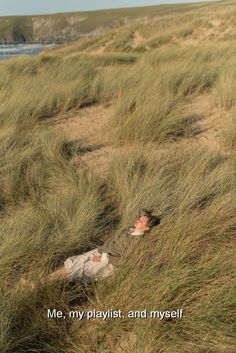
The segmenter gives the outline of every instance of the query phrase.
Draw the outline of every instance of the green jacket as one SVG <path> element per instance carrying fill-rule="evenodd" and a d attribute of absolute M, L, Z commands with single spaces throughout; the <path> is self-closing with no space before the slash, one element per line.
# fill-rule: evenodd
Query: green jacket
<path fill-rule="evenodd" d="M 98 247 L 98 251 L 102 254 L 104 252 L 109 254 L 109 263 L 110 263 L 116 267 L 121 265 L 125 260 L 127 256 L 132 250 L 139 240 L 143 238 L 145 234 L 144 232 L 137 234 L 138 235 L 133 234 L 131 234 L 135 232 L 135 228 L 130 227 L 125 229 L 121 232 L 117 232 L 114 236 L 106 240 L 104 244 L 102 246 Z"/>

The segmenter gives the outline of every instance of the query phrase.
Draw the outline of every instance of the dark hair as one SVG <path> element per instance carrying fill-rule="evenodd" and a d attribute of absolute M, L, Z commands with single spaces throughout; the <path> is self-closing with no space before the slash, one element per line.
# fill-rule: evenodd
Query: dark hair
<path fill-rule="evenodd" d="M 140 209 L 139 213 L 139 217 L 143 216 L 147 216 L 149 218 L 148 227 L 151 228 L 155 227 L 155 226 L 160 224 L 161 218 L 158 216 L 152 215 L 153 209 L 150 210 L 146 209 Z"/>
<path fill-rule="evenodd" d="M 148 227 L 151 228 L 155 227 L 155 226 L 160 224 L 160 222 L 161 218 L 157 216 L 151 215 L 153 216 L 149 216 L 149 218 Z"/>

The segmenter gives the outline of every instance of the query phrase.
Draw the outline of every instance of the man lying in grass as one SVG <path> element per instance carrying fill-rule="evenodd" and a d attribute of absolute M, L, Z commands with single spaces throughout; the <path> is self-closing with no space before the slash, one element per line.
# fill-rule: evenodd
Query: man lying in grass
<path fill-rule="evenodd" d="M 56 271 L 49 274 L 46 278 L 42 278 L 42 283 L 60 280 L 74 281 L 84 279 L 89 282 L 96 281 L 101 278 L 104 278 L 114 273 L 115 271 L 124 261 L 135 242 L 139 240 L 153 228 L 160 223 L 160 218 L 156 216 L 152 215 L 152 210 L 140 209 L 139 216 L 134 223 L 134 227 L 130 227 L 117 234 L 113 237 L 108 239 L 103 245 L 99 247 L 80 255 L 73 256 L 66 259 L 63 266 Z M 23 276 L 19 282 L 25 285 L 26 281 Z M 35 285 L 32 281 L 29 288 L 33 289 Z"/>

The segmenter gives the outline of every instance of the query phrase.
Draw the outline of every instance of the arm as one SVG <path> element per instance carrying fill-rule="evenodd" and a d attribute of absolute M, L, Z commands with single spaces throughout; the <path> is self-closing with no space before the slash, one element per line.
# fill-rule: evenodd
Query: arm
<path fill-rule="evenodd" d="M 119 266 L 124 262 L 131 243 L 133 241 L 129 238 L 128 233 L 130 229 L 130 227 L 125 229 L 121 232 L 117 232 L 113 237 L 111 237 L 100 247 L 98 249 L 100 253 L 105 252 L 109 254 L 110 256 L 110 261 L 111 263 L 117 265 L 115 266 Z"/>

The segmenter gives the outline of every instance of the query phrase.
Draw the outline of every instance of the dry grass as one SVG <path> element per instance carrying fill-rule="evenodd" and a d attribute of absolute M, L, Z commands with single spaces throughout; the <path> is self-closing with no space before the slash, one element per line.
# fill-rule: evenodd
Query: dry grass
<path fill-rule="evenodd" d="M 98 285 L 96 302 L 91 303 L 89 309 L 105 310 L 109 308 L 122 308 L 125 314 L 130 310 L 149 310 L 185 308 L 186 318 L 181 321 L 171 323 L 141 319 L 133 320 L 122 320 L 122 324 L 113 319 L 100 323 L 92 320 L 88 328 L 90 335 L 75 322 L 73 332 L 77 343 L 83 352 L 89 352 L 93 346 L 98 352 L 107 351 L 116 351 L 113 346 L 126 345 L 126 352 L 133 348 L 133 340 L 126 341 L 126 332 L 133 332 L 136 337 L 135 351 L 139 352 L 143 351 L 142 346 L 149 337 L 154 337 L 147 352 L 154 352 L 158 349 L 167 352 L 187 352 L 194 345 L 194 352 L 199 352 L 199 349 L 211 352 L 233 352 L 234 343 L 233 334 L 228 325 L 232 319 L 231 307 L 234 301 L 233 291 L 226 289 L 232 286 L 233 276 L 233 253 L 232 242 L 234 232 L 231 227 L 234 223 L 235 201 L 235 190 L 233 186 L 231 163 L 218 155 L 210 154 L 204 149 L 195 150 L 172 147 L 164 152 L 148 153 L 139 148 L 130 154 L 125 154 L 112 164 L 108 179 L 111 193 L 121 218 L 120 229 L 128 225 L 136 213 L 140 205 L 154 207 L 156 213 L 162 214 L 162 224 L 152 233 L 147 241 L 137 246 L 132 255 L 116 277 Z M 209 333 L 214 324 L 214 334 Z M 95 344 L 100 337 L 99 347 Z"/>
<path fill-rule="evenodd" d="M 236 102 L 236 88 L 235 79 L 236 75 L 235 66 L 235 62 L 236 61 L 232 60 L 226 63 L 228 64 L 222 68 L 222 71 L 218 81 L 217 82 L 214 89 L 215 93 L 215 103 L 228 109 L 234 106 Z"/>
<path fill-rule="evenodd" d="M 119 48 L 108 49 L 97 56 L 93 51 L 98 45 L 93 41 L 78 43 L 44 53 L 34 58 L 24 57 L 0 63 L 0 71 L 0 269 L 0 350 L 5 353 L 103 353 L 107 352 L 168 353 L 235 353 L 234 309 L 235 303 L 234 247 L 236 199 L 235 117 L 234 68 L 235 42 L 222 41 L 202 42 L 201 34 L 213 20 L 212 9 L 216 11 L 217 19 L 233 25 L 232 3 L 219 16 L 223 3 L 208 5 L 194 5 L 189 13 L 179 11 L 185 7 L 169 7 L 166 19 L 153 19 L 152 34 L 156 39 L 167 33 L 175 38 L 174 32 L 188 29 L 191 23 L 195 36 L 199 33 L 199 46 L 187 45 L 183 47 L 173 41 L 162 43 L 160 48 L 133 53 L 133 38 L 129 54 L 122 39 L 127 33 L 121 31 L 118 45 L 110 36 L 99 40 L 102 47 L 112 40 Z M 36 292 L 20 291 L 17 284 L 21 275 L 25 273 L 37 280 L 40 272 L 46 274 L 61 265 L 68 256 L 87 251 L 99 245 L 104 235 L 110 236 L 131 224 L 140 207 L 154 208 L 154 212 L 161 215 L 161 224 L 150 233 L 147 239 L 139 244 L 116 275 L 101 282 L 91 289 L 74 286 L 37 287 Z M 49 128 L 48 123 L 69 117 L 75 110 L 80 117 L 73 132 L 90 129 L 89 115 L 80 127 L 81 111 L 89 111 L 92 121 L 97 123 L 95 103 L 100 107 L 111 105 L 114 111 L 106 126 L 106 136 L 94 126 L 91 130 L 99 143 L 105 140 L 116 155 L 107 166 L 109 172 L 102 178 L 91 168 L 85 168 L 83 163 L 74 164 L 73 160 L 87 153 L 79 142 L 71 143 L 70 132 L 65 133 Z M 125 311 L 149 309 L 158 310 L 184 309 L 186 317 L 181 320 L 108 320 L 104 321 L 50 320 L 46 318 L 47 307 L 65 311 L 94 308 L 104 310 L 115 308 Z M 206 134 L 214 135 L 207 123 L 215 117 L 224 121 L 217 121 L 217 128 L 223 128 L 224 143 L 219 150 L 211 149 L 199 138 L 196 145 L 192 143 L 200 119 L 205 119 Z M 197 102 L 202 96 L 210 100 L 204 103 L 207 111 L 189 107 L 189 102 Z M 144 39 L 148 34 L 148 26 L 135 23 L 134 27 Z M 224 111 L 233 118 L 231 123 L 224 115 Z M 219 27 L 220 22 L 213 22 L 212 26 Z M 225 155 L 223 147 L 230 152 Z M 171 18 L 176 20 L 170 26 Z"/>
<path fill-rule="evenodd" d="M 222 134 L 223 136 L 225 146 L 231 150 L 232 152 L 235 150 L 236 144 L 236 117 L 235 108 L 234 108 L 231 114 L 231 118 L 229 122 L 225 127 Z"/>

